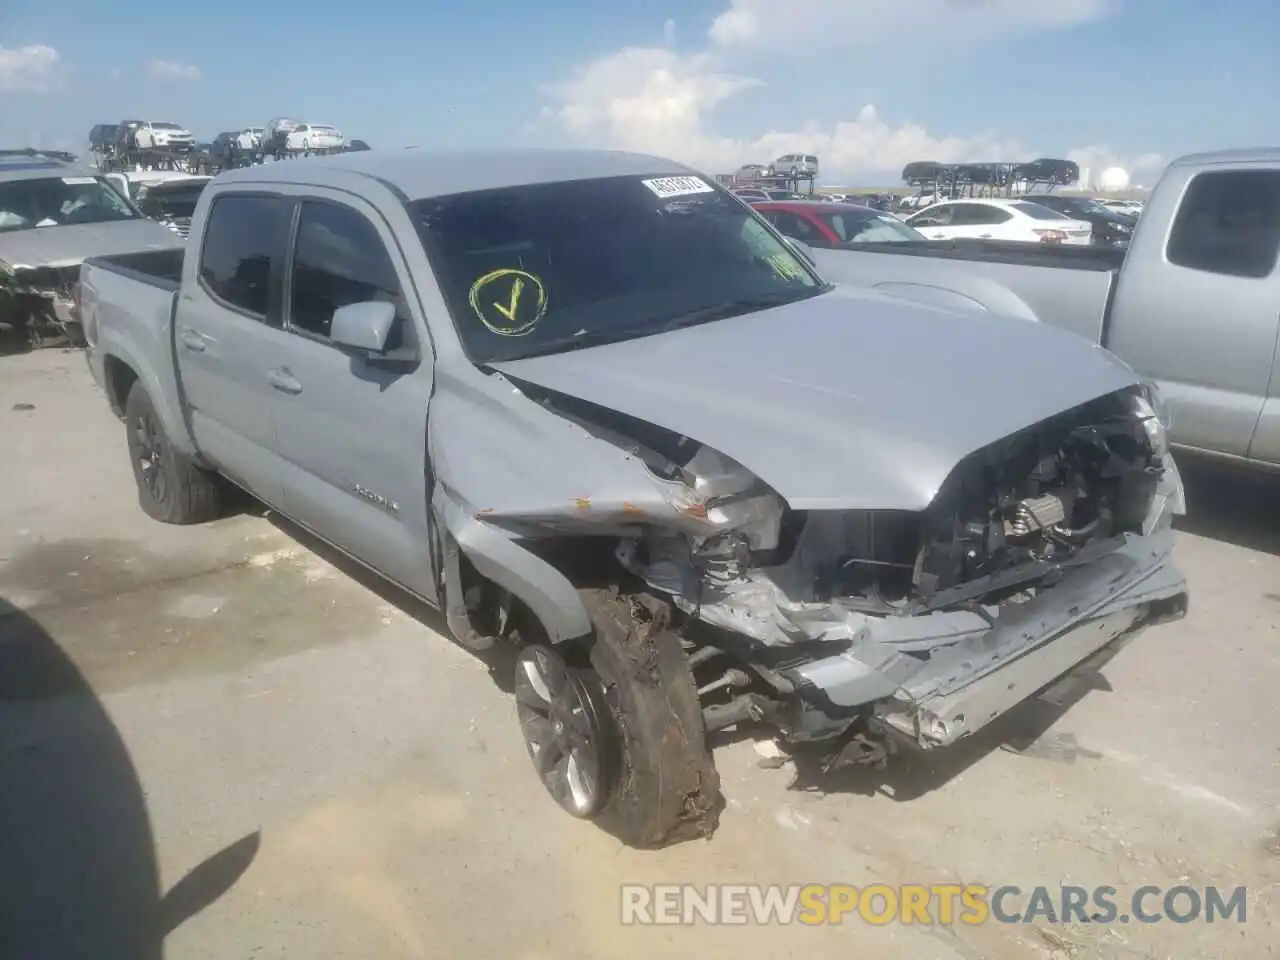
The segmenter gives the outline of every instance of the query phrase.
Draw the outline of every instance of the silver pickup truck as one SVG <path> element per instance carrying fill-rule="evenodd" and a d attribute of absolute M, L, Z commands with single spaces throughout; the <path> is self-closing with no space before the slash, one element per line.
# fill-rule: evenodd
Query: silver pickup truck
<path fill-rule="evenodd" d="M 507 152 L 454 155 L 360 152 L 222 173 L 201 194 L 186 251 L 94 258 L 81 271 L 81 304 L 92 370 L 122 420 L 143 510 L 162 522 L 189 523 L 217 518 L 229 481 L 444 613 L 453 636 L 470 650 L 512 653 L 518 722 L 539 777 L 563 808 L 640 847 L 711 831 L 721 804 L 706 732 L 762 722 L 827 764 L 886 762 L 892 750 L 946 748 L 1051 685 L 1059 690 L 1098 666 L 1145 626 L 1184 614 L 1187 583 L 1171 561 L 1171 517 L 1182 510 L 1182 484 L 1168 449 L 1158 393 L 1112 356 L 1063 331 L 997 316 L 967 315 L 830 285 L 759 216 L 713 182 L 671 161 L 617 152 Z"/>
<path fill-rule="evenodd" d="M 1280 469 L 1280 147 L 1187 156 L 1171 164 L 1159 182 L 1138 223 L 1128 251 L 965 241 L 870 245 L 813 252 L 823 274 L 835 282 L 869 286 L 924 302 L 1024 317 L 1070 330 L 1106 347 L 1160 386 L 1168 405 L 1174 446 L 1224 460 Z"/>

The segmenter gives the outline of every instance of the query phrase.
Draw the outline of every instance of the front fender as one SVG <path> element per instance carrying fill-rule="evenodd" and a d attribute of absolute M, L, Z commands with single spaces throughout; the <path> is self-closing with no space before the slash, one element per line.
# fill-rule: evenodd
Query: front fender
<path fill-rule="evenodd" d="M 590 636 L 593 629 L 590 617 L 574 585 L 556 568 L 527 550 L 498 529 L 475 518 L 470 511 L 442 486 L 437 486 L 433 506 L 436 517 L 479 573 L 491 581 L 506 589 L 530 608 L 554 643 Z M 450 609 L 451 597 L 441 597 L 441 608 Z M 458 587 L 445 581 L 446 593 Z"/>

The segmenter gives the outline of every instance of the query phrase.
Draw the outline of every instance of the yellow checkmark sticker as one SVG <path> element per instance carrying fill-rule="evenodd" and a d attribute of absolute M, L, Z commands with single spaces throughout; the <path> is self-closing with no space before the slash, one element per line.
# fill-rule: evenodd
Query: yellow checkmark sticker
<path fill-rule="evenodd" d="M 530 333 L 545 315 L 547 308 L 547 296 L 544 284 L 538 276 L 527 271 L 511 268 L 503 268 L 486 274 L 475 281 L 470 289 L 469 302 L 473 311 L 484 326 L 493 333 L 504 336 L 518 336 Z"/>
<path fill-rule="evenodd" d="M 516 276 L 512 284 L 509 303 L 505 306 L 499 302 L 494 303 L 494 308 L 510 321 L 514 322 L 518 311 L 520 299 L 525 283 L 522 277 Z"/>

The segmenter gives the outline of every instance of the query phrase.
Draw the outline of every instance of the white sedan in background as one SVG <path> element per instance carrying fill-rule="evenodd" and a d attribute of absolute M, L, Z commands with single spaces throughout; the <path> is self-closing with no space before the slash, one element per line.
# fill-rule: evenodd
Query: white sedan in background
<path fill-rule="evenodd" d="M 343 134 L 336 128 L 329 125 L 310 123 L 301 123 L 288 133 L 286 147 L 289 151 L 306 151 L 327 150 L 341 148 L 346 143 Z"/>
<path fill-rule="evenodd" d="M 1077 245 L 1087 245 L 1091 242 L 1092 226 L 1087 222 L 1075 220 L 1030 200 L 971 198 L 939 202 L 907 218 L 905 222 L 919 231 L 928 239 L 956 239 L 965 238 Z"/>

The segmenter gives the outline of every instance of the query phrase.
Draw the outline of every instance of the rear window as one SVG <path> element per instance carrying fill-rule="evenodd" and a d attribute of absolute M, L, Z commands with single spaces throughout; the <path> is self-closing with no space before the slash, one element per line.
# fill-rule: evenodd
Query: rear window
<path fill-rule="evenodd" d="M 138 205 L 147 216 L 162 218 L 191 218 L 199 199 L 207 184 L 202 182 L 179 187 L 165 188 L 154 192 L 148 191 L 138 199 Z"/>
<path fill-rule="evenodd" d="M 1034 219 L 1041 220 L 1060 220 L 1071 219 L 1058 212 L 1035 202 L 1016 202 L 1010 205 L 1012 209 L 1016 210 Z"/>
<path fill-rule="evenodd" d="M 282 222 L 285 203 L 281 198 L 267 195 L 225 195 L 215 199 L 209 216 L 201 250 L 200 277 L 202 284 L 211 295 L 225 304 L 260 319 L 265 319 L 268 313 L 268 293 L 271 274 L 283 246 Z"/>
<path fill-rule="evenodd" d="M 1274 270 L 1280 250 L 1280 171 L 1224 171 L 1197 174 L 1190 182 L 1170 233 L 1166 254 L 1171 263 L 1193 269 L 1246 278 L 1265 278 Z"/>

